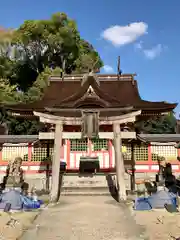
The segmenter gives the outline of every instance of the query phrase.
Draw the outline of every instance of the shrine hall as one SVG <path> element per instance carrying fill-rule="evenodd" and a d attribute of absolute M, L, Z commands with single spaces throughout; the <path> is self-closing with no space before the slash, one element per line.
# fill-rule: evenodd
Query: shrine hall
<path fill-rule="evenodd" d="M 38 118 L 43 125 L 42 131 L 39 134 L 39 140 L 52 140 L 54 144 L 54 150 L 52 164 L 52 180 L 51 199 L 57 199 L 57 194 L 59 183 L 60 165 L 60 161 L 64 161 L 66 166 L 66 171 L 73 171 L 77 173 L 85 174 L 89 172 L 92 174 L 99 172 L 116 170 L 117 183 L 117 187 L 119 194 L 119 199 L 126 199 L 126 189 L 124 181 L 124 175 L 125 169 L 122 150 L 122 141 L 131 141 L 136 138 L 136 131 L 134 123 L 136 121 L 171 112 L 177 105 L 176 103 L 158 102 L 153 102 L 142 99 L 139 93 L 137 80 L 135 80 L 136 74 L 96 74 L 92 72 L 82 75 L 65 75 L 61 78 L 60 76 L 50 76 L 49 83 L 41 100 L 27 104 L 20 104 L 5 106 L 14 116 L 32 119 Z"/>

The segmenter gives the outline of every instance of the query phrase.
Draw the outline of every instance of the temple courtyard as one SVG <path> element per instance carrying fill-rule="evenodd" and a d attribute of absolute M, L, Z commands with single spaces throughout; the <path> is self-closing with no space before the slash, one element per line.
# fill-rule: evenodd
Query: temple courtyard
<path fill-rule="evenodd" d="M 74 196 L 68 197 L 66 196 L 61 198 L 61 202 L 55 206 L 50 208 L 42 213 L 37 219 L 34 224 L 34 227 L 25 233 L 21 240 L 45 240 L 43 239 L 50 240 L 70 240 L 70 239 L 74 240 L 78 239 L 79 240 L 83 239 L 90 240 L 96 240 L 104 239 L 102 240 L 135 239 L 143 239 L 144 229 L 136 224 L 131 215 L 126 205 L 116 203 L 116 201 L 110 197 L 102 196 L 95 196 L 90 197 L 80 196 L 76 197 Z M 142 238 L 139 236 L 142 235 Z"/>
<path fill-rule="evenodd" d="M 154 240 L 177 239 L 180 235 L 180 217 L 179 213 L 170 214 L 165 210 L 143 211 L 133 211 L 131 202 L 127 204 L 117 203 L 113 198 L 106 196 L 70 196 L 72 197 L 63 196 L 58 204 L 45 207 L 42 211 L 20 212 L 10 214 L 2 212 L 0 214 L 0 239 L 3 240 L 46 240 L 60 240 L 73 239 L 71 240 L 82 239 L 103 239 L 124 240 L 139 239 Z"/>
<path fill-rule="evenodd" d="M 162 210 L 153 211 L 133 212 L 131 203 L 129 204 L 117 203 L 111 196 L 63 196 L 58 204 L 47 208 L 41 213 L 30 228 L 24 234 L 20 239 L 23 240 L 57 240 L 70 240 L 70 239 L 74 240 L 78 239 L 95 240 L 105 239 L 112 240 L 134 240 L 147 239 L 151 240 L 154 239 L 158 240 L 173 239 L 171 235 L 176 237 L 180 236 L 180 223 L 179 214 L 171 214 Z"/>

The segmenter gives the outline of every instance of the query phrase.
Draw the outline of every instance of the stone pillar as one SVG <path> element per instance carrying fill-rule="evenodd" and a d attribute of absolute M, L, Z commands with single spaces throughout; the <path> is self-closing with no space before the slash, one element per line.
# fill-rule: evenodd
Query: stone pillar
<path fill-rule="evenodd" d="M 62 148 L 62 138 L 63 126 L 61 122 L 55 125 L 55 129 L 54 146 L 54 152 L 52 164 L 52 180 L 50 196 L 50 202 L 57 202 L 59 199 L 59 189 L 60 169 L 60 158 L 61 154 L 60 152 Z"/>
<path fill-rule="evenodd" d="M 118 200 L 118 201 L 125 200 L 127 199 L 126 192 L 125 181 L 124 174 L 125 176 L 124 162 L 122 154 L 122 146 L 121 135 L 120 124 L 116 123 L 114 123 L 113 126 L 114 138 L 114 142 L 115 158 L 116 174 L 117 182 Z"/>

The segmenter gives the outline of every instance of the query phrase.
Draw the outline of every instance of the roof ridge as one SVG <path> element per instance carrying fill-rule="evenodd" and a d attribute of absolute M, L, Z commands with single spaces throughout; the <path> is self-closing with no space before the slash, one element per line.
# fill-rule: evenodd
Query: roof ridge
<path fill-rule="evenodd" d="M 134 81 L 134 76 L 136 76 L 136 74 L 121 74 L 118 78 L 118 75 L 116 74 L 104 74 L 88 73 L 84 73 L 86 74 L 81 74 L 65 75 L 63 76 L 63 80 L 60 76 L 56 75 L 51 75 L 49 79 L 50 83 L 52 81 L 66 81 L 79 80 L 83 81 L 81 80 L 86 76 L 90 76 L 92 75 L 98 79 L 99 81 L 109 79 L 119 81 Z"/>

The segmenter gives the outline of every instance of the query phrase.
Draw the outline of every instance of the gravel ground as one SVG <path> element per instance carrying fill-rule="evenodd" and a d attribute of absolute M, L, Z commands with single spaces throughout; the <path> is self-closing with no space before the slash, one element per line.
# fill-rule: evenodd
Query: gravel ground
<path fill-rule="evenodd" d="M 17 240 L 22 234 L 22 232 L 29 228 L 31 225 L 31 224 L 39 213 L 40 212 L 37 211 L 33 212 L 19 212 L 10 214 L 2 212 L 0 212 L 0 240 Z"/>
<path fill-rule="evenodd" d="M 171 240 L 180 237 L 180 213 L 168 213 L 166 210 L 162 209 L 162 210 L 142 211 L 138 211 L 134 212 L 134 216 L 136 220 L 136 222 L 146 227 L 146 230 L 150 237 L 149 240 Z"/>
<path fill-rule="evenodd" d="M 34 223 L 34 226 L 25 233 L 21 239 L 22 240 L 79 240 L 83 239 L 90 240 L 133 240 L 148 239 L 144 233 L 144 227 L 137 225 L 133 217 L 129 208 L 126 204 L 119 204 L 113 199 L 111 197 L 101 196 L 92 197 L 88 196 L 77 196 L 79 197 L 71 196 L 65 196 L 60 198 L 60 203 L 52 207 L 49 207 L 41 213 Z"/>

